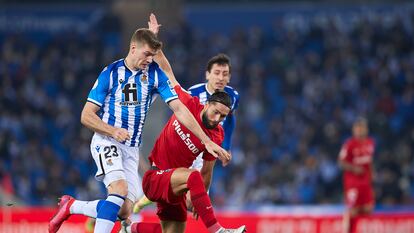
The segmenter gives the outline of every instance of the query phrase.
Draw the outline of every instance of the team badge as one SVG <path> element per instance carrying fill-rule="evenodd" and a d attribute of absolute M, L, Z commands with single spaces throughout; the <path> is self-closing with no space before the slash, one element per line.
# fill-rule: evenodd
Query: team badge
<path fill-rule="evenodd" d="M 145 73 L 141 75 L 141 80 L 140 78 L 141 82 L 146 83 L 148 83 L 148 78 L 147 73 Z"/>
<path fill-rule="evenodd" d="M 112 160 L 110 159 L 109 159 L 106 161 L 107 165 L 112 166 L 113 164 Z"/>

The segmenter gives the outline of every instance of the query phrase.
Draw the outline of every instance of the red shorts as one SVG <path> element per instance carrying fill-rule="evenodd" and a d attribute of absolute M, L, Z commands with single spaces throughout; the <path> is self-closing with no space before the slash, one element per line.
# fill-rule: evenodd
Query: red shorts
<path fill-rule="evenodd" d="M 184 195 L 178 196 L 174 194 L 170 182 L 171 176 L 175 169 L 168 169 L 166 170 L 151 170 L 147 171 L 144 175 L 142 184 L 144 193 L 148 199 L 154 202 L 157 202 L 157 214 L 162 221 L 176 221 L 185 222 L 187 218 L 186 196 Z"/>
<path fill-rule="evenodd" d="M 374 193 L 373 188 L 369 185 L 359 185 L 361 186 L 346 187 L 345 190 L 345 199 L 346 203 L 349 208 L 366 206 L 367 205 L 373 205 L 375 201 Z"/>

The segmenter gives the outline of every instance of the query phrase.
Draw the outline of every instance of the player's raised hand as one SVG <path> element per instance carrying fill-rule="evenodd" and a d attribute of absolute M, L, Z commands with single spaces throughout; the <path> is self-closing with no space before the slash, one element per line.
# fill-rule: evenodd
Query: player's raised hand
<path fill-rule="evenodd" d="M 225 150 L 212 141 L 211 140 L 205 143 L 206 149 L 207 151 L 215 157 L 222 161 L 223 166 L 225 166 L 229 163 L 231 159 L 231 155 Z"/>
<path fill-rule="evenodd" d="M 116 140 L 119 142 L 123 142 L 130 139 L 130 137 L 129 133 L 126 129 L 122 128 L 114 128 L 114 129 L 111 136 Z"/>
<path fill-rule="evenodd" d="M 161 24 L 158 24 L 157 18 L 156 18 L 155 14 L 151 13 L 148 24 L 148 29 L 154 33 L 154 34 L 158 35 L 159 29 L 161 26 Z"/>

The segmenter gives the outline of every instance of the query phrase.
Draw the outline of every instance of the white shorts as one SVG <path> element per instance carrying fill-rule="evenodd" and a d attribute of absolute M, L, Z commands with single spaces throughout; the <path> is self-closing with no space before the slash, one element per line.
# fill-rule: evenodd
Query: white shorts
<path fill-rule="evenodd" d="M 91 142 L 91 153 L 98 169 L 94 177 L 101 182 L 102 180 L 107 188 L 112 182 L 123 179 L 127 181 L 128 187 L 128 193 L 127 198 L 134 202 L 143 195 L 142 188 L 142 180 L 138 173 L 139 155 L 139 147 L 130 147 L 120 143 L 110 137 L 95 133 Z"/>

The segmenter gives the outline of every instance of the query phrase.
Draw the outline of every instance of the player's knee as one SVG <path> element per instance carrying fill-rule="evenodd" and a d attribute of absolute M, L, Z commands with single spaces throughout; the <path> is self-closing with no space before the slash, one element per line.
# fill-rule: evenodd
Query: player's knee
<path fill-rule="evenodd" d="M 188 182 L 203 182 L 203 180 L 201 174 L 198 170 L 192 169 L 190 169 L 190 173 L 188 178 Z"/>
<path fill-rule="evenodd" d="M 108 192 L 111 193 L 117 194 L 121 196 L 126 197 L 128 194 L 128 185 L 126 181 L 127 180 L 119 180 L 111 183 L 108 187 Z"/>

